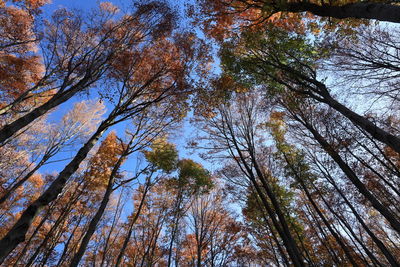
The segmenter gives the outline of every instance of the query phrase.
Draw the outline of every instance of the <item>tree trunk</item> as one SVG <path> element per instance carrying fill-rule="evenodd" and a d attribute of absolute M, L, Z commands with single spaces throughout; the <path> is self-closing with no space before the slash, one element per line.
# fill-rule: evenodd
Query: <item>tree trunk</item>
<path fill-rule="evenodd" d="M 304 266 L 303 258 L 301 253 L 297 246 L 297 244 L 291 233 L 285 217 L 282 211 L 279 203 L 272 189 L 269 185 L 267 180 L 264 174 L 261 170 L 255 157 L 254 153 L 250 152 L 252 162 L 256 171 L 256 173 L 263 186 L 264 190 L 266 191 L 267 195 L 271 202 L 277 216 L 281 225 L 283 230 L 287 237 L 294 255 L 296 256 L 296 260 L 300 266 Z"/>
<path fill-rule="evenodd" d="M 100 205 L 96 213 L 92 219 L 87 230 L 85 235 L 82 240 L 81 244 L 78 250 L 74 256 L 70 264 L 70 267 L 76 267 L 79 263 L 85 252 L 88 244 L 92 236 L 95 231 L 100 220 L 106 208 L 113 190 L 114 181 L 118 171 L 124 159 L 124 156 L 121 156 L 116 164 L 113 169 L 109 179 L 107 187 Z"/>
<path fill-rule="evenodd" d="M 398 266 L 400 265 L 392 254 L 384 244 L 369 228 L 361 217 L 358 212 L 338 186 L 332 177 L 331 178 L 328 172 L 327 174 L 327 179 L 334 187 L 343 199 L 354 215 L 359 223 L 361 224 L 363 228 L 371 238 L 373 241 L 375 243 L 391 265 L 392 266 Z"/>
<path fill-rule="evenodd" d="M 4 203 L 11 195 L 12 193 L 26 182 L 40 167 L 44 165 L 48 159 L 48 157 L 44 156 L 38 164 L 21 179 L 13 185 L 8 189 L 6 189 L 6 191 L 4 195 L 0 198 L 0 205 Z"/>
<path fill-rule="evenodd" d="M 400 6 L 398 5 L 389 4 L 372 2 L 359 2 L 347 4 L 339 6 L 323 5 L 314 4 L 308 1 L 293 1 L 293 2 L 284 4 L 283 8 L 278 11 L 299 12 L 303 12 L 308 11 L 315 15 L 325 17 L 331 17 L 339 19 L 349 18 L 368 19 L 372 19 L 389 22 L 400 23 Z"/>
<path fill-rule="evenodd" d="M 256 190 L 258 195 L 261 199 L 264 206 L 269 214 L 274 225 L 279 234 L 292 261 L 294 266 L 298 266 L 300 267 L 304 266 L 304 261 L 303 263 L 302 257 L 293 238 L 288 230 L 288 228 L 284 229 L 282 223 L 286 223 L 283 217 L 279 216 L 279 222 L 275 216 L 277 215 L 269 204 L 257 182 L 255 175 L 252 168 L 248 164 L 235 138 L 232 139 L 233 145 L 238 154 L 241 161 L 246 171 L 253 185 Z M 262 182 L 264 187 L 266 186 L 265 181 L 263 181 L 263 175 L 257 167 L 257 175 Z M 227 123 L 227 127 L 230 132 L 231 136 L 234 137 L 235 135 L 234 131 L 229 123 Z M 252 163 L 254 164 L 255 160 L 252 156 Z M 236 159 L 238 165 L 240 165 L 239 159 Z M 274 201 L 270 198 L 271 202 Z"/>
<path fill-rule="evenodd" d="M 142 207 L 143 207 L 145 200 L 145 198 L 149 189 L 149 186 L 146 186 L 146 188 L 144 192 L 140 203 L 138 209 L 129 226 L 129 229 L 127 234 L 124 240 L 123 246 L 122 246 L 118 256 L 117 259 L 115 266 L 118 267 L 121 262 L 122 258 L 123 257 L 133 231 L 133 227 L 140 215 Z"/>
<path fill-rule="evenodd" d="M 359 266 L 353 257 L 353 256 L 347 245 L 343 241 L 339 235 L 333 228 L 319 208 L 317 204 L 315 202 L 308 189 L 304 183 L 302 179 L 302 178 L 297 175 L 297 172 L 294 172 L 296 179 L 300 184 L 308 199 L 314 209 L 322 220 L 325 225 L 336 241 L 343 250 L 350 262 L 353 266 Z"/>
<path fill-rule="evenodd" d="M 383 143 L 390 147 L 395 151 L 400 154 L 400 138 L 397 137 L 385 131 L 364 117 L 351 110 L 331 97 L 331 96 L 324 97 L 324 102 L 328 104 L 331 107 L 339 112 L 354 123 L 356 125 L 363 129 L 373 137 Z M 400 17 L 400 12 L 399 15 Z"/>
<path fill-rule="evenodd" d="M 87 82 L 88 78 L 84 78 L 78 83 L 72 87 L 65 91 L 59 94 L 55 94 L 52 98 L 42 105 L 36 108 L 27 114 L 19 118 L 13 122 L 4 126 L 0 131 L 0 144 L 4 143 L 7 139 L 14 135 L 17 132 L 38 118 L 46 113 L 53 108 L 67 101 L 78 92 L 84 88 Z"/>
<path fill-rule="evenodd" d="M 27 232 L 34 219 L 40 212 L 43 208 L 56 199 L 63 189 L 66 183 L 73 173 L 78 169 L 80 164 L 86 157 L 89 152 L 97 142 L 102 135 L 110 125 L 111 122 L 110 117 L 103 122 L 92 136 L 81 148 L 72 160 L 60 173 L 45 192 L 24 211 L 21 216 L 8 233 L 0 241 L 0 264 L 4 261 L 7 256 L 15 249 L 18 244 L 24 241 Z"/>
<path fill-rule="evenodd" d="M 308 123 L 299 119 L 298 119 L 312 134 L 317 141 L 322 147 L 331 157 L 338 165 L 359 191 L 372 205 L 372 206 L 384 216 L 393 228 L 400 234 L 400 223 L 385 206 L 380 203 L 375 197 L 365 186 L 362 182 L 354 172 L 341 157 L 321 135 Z"/>
<path fill-rule="evenodd" d="M 168 251 L 168 258 L 167 267 L 170 267 L 172 262 L 172 254 L 173 246 L 175 239 L 176 234 L 178 230 L 179 216 L 180 208 L 182 200 L 182 192 L 181 188 L 179 188 L 176 205 L 175 206 L 175 215 L 176 217 L 174 219 L 173 229 L 171 233 L 171 238 Z"/>

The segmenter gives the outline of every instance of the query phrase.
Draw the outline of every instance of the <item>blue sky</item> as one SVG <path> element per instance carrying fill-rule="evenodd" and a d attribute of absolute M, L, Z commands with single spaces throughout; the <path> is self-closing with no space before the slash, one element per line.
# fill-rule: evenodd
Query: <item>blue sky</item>
<path fill-rule="evenodd" d="M 214 166 L 204 161 L 196 154 L 191 153 L 185 148 L 187 141 L 195 136 L 196 129 L 189 123 L 191 115 L 189 115 L 184 121 L 181 128 L 176 130 L 171 139 L 172 142 L 177 145 L 179 152 L 180 158 L 190 158 L 198 162 L 202 163 L 205 167 L 211 171 L 215 170 Z M 87 1 L 71 0 L 56 0 L 51 3 L 43 7 L 43 17 L 45 18 L 51 16 L 52 12 L 60 8 L 74 9 L 89 10 L 96 7 L 101 1 L 97 1 L 91 0 Z M 80 144 L 78 146 L 65 152 L 57 154 L 51 161 L 65 159 L 64 161 L 60 161 L 43 166 L 40 170 L 43 173 L 52 173 L 56 171 L 61 171 L 63 167 L 64 167 L 80 148 Z M 71 109 L 74 103 L 84 100 L 86 100 L 96 97 L 90 94 L 89 97 L 80 95 L 82 96 L 76 96 L 58 107 L 56 111 L 49 116 L 49 121 L 55 123 L 60 120 L 63 115 Z M 127 126 L 128 121 L 124 123 L 121 123 L 113 127 L 108 131 L 115 130 L 118 135 L 122 137 Z M 129 168 L 125 167 L 126 171 L 131 171 L 134 169 L 135 161 L 133 157 L 125 163 L 124 166 L 129 166 Z M 123 7 L 129 5 L 129 1 L 123 0 L 114 0 L 112 1 L 108 1 L 113 3 L 117 6 L 121 6 Z M 180 0 L 172 2 L 174 6 L 184 7 L 183 6 L 184 1 L 178 1 Z M 106 133 L 103 138 L 108 134 Z"/>

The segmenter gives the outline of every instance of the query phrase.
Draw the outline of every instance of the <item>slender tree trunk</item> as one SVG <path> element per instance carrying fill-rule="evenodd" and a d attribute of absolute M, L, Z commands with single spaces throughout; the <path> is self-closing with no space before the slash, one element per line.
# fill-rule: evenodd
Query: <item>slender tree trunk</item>
<path fill-rule="evenodd" d="M 74 236 L 76 231 L 79 227 L 79 225 L 84 216 L 80 216 L 78 221 L 76 225 L 72 231 L 67 241 L 64 246 L 63 251 L 58 261 L 56 266 L 61 266 L 64 261 L 68 251 L 69 245 Z"/>
<path fill-rule="evenodd" d="M 384 216 L 393 228 L 400 234 L 400 223 L 387 208 L 380 203 L 365 186 L 362 182 L 354 172 L 328 142 L 312 127 L 309 123 L 297 118 L 312 134 L 316 140 L 338 165 L 359 191 L 372 205 L 372 206 Z"/>
<path fill-rule="evenodd" d="M 316 231 L 316 235 L 321 243 L 322 246 L 324 246 L 334 262 L 338 265 L 336 266 L 341 266 L 343 265 L 343 261 L 339 257 L 336 250 L 332 248 L 330 241 L 330 240 L 325 232 L 326 231 L 322 226 L 320 222 L 317 218 L 315 214 L 311 211 L 312 207 L 309 207 L 309 204 L 306 204 L 305 207 L 311 217 L 311 220 L 307 215 L 305 216 L 311 227 L 315 222 L 315 224 L 319 230 L 319 234 L 320 232 L 322 236 L 321 238 Z"/>
<path fill-rule="evenodd" d="M 21 186 L 45 163 L 48 159 L 48 157 L 44 156 L 38 164 L 21 179 L 13 185 L 8 189 L 6 189 L 6 191 L 0 199 L 0 205 L 4 203 L 11 195 L 17 189 Z"/>
<path fill-rule="evenodd" d="M 356 234 L 346 220 L 335 211 L 328 202 L 318 188 L 314 185 L 313 186 L 314 190 L 316 191 L 321 198 L 325 205 L 332 214 L 347 228 L 350 233 L 350 234 L 346 233 L 350 236 L 351 235 L 361 246 L 372 261 L 373 262 L 378 263 L 373 265 L 375 265 L 382 266 L 378 259 L 375 256 L 368 247 L 366 247 L 364 243 L 358 238 Z M 364 260 L 368 265 L 368 262 L 365 258 Z M 355 247 L 357 247 L 355 242 L 353 242 Z M 362 255 L 361 251 L 359 255 Z M 394 265 L 397 266 L 399 265 Z"/>
<path fill-rule="evenodd" d="M 195 266 L 200 267 L 202 267 L 201 263 L 202 259 L 201 250 L 201 245 L 198 245 L 197 248 L 197 265 Z"/>
<path fill-rule="evenodd" d="M 104 246 L 102 258 L 100 266 L 101 267 L 103 266 L 106 260 L 107 254 L 108 249 L 112 233 L 114 231 L 116 223 L 117 223 L 120 217 L 120 213 L 121 209 L 120 208 L 122 196 L 122 192 L 121 192 L 119 197 L 118 200 L 112 223 L 107 235 Z"/>
<path fill-rule="evenodd" d="M 349 18 L 368 19 L 372 19 L 389 22 L 400 23 L 400 5 L 391 4 L 379 3 L 371 1 L 369 2 L 358 2 L 336 6 L 323 4 L 321 5 L 317 4 L 307 1 L 295 1 L 291 2 L 287 1 L 287 3 L 283 4 L 283 9 L 278 11 L 299 12 L 303 12 L 307 11 L 312 13 L 315 15 L 325 17 L 331 17 L 339 19 Z"/>
<path fill-rule="evenodd" d="M 284 229 L 281 228 L 281 223 L 285 223 L 285 219 L 281 217 L 279 219 L 279 223 L 275 216 L 275 213 L 270 206 L 258 184 L 252 169 L 248 164 L 235 138 L 232 138 L 233 145 L 238 154 L 240 159 L 235 159 L 240 167 L 243 168 L 240 163 L 241 161 L 245 169 L 242 169 L 249 177 L 262 201 L 263 204 L 268 212 L 275 227 L 280 235 L 289 255 L 293 262 L 294 266 L 304 266 L 304 261 L 303 263 L 302 257 L 293 238 L 288 230 L 288 228 Z M 235 133 L 231 126 L 228 122 L 226 126 L 232 137 L 234 137 Z M 257 167 L 256 171 L 265 188 L 265 181 L 262 180 L 263 174 L 258 172 L 260 171 Z M 255 161 L 254 156 L 252 158 L 253 165 Z M 227 136 L 228 140 L 232 139 Z M 226 118 L 227 120 L 226 115 L 222 115 Z M 233 151 L 231 155 L 234 155 Z"/>
<path fill-rule="evenodd" d="M 49 240 L 53 237 L 53 233 L 58 229 L 58 226 L 62 224 L 68 216 L 73 207 L 73 205 L 77 202 L 78 198 L 81 194 L 79 193 L 76 198 L 73 198 L 71 202 L 69 202 L 55 222 L 40 244 L 36 249 L 34 253 L 33 253 L 28 261 L 25 265 L 27 267 L 31 266 L 34 262 L 36 258 L 39 254 L 41 252 L 42 248 L 46 246 Z"/>
<path fill-rule="evenodd" d="M 36 235 L 39 231 L 40 229 L 47 220 L 50 215 L 53 211 L 54 206 L 52 205 L 47 211 L 44 215 L 40 222 L 37 226 L 28 240 L 25 244 L 19 256 L 15 262 L 13 266 L 13 267 L 17 267 L 19 262 L 25 254 L 27 251 L 31 242 Z"/>
<path fill-rule="evenodd" d="M 0 241 L 0 263 L 2 263 L 9 254 L 15 249 L 17 245 L 25 240 L 26 233 L 28 232 L 30 226 L 35 218 L 43 208 L 56 199 L 63 189 L 68 180 L 74 172 L 78 169 L 80 164 L 86 157 L 89 152 L 97 142 L 102 135 L 111 124 L 110 117 L 103 122 L 92 136 L 81 148 L 72 160 L 60 173 L 45 192 L 24 211 L 21 216 L 8 233 Z"/>
<path fill-rule="evenodd" d="M 70 267 L 76 267 L 79 263 L 85 252 L 88 244 L 92 236 L 96 229 L 98 224 L 101 219 L 108 204 L 111 195 L 113 191 L 113 187 L 115 178 L 122 163 L 124 159 L 124 156 L 121 156 L 118 160 L 112 171 L 110 175 L 107 187 L 100 205 L 96 213 L 92 219 L 87 230 L 85 235 L 83 238 L 78 250 L 74 256 L 70 264 Z"/>
<path fill-rule="evenodd" d="M 321 211 L 308 190 L 308 189 L 304 183 L 301 178 L 296 175 L 296 177 L 307 197 L 309 201 L 318 215 L 322 220 L 325 225 L 328 229 L 329 231 L 343 250 L 350 262 L 353 266 L 358 266 L 358 265 L 348 247 L 343 241 L 336 231 L 335 231 L 331 225 L 327 220 L 324 215 Z"/>
<path fill-rule="evenodd" d="M 27 114 L 19 118 L 13 122 L 4 126 L 0 131 L 0 144 L 4 143 L 7 139 L 14 135 L 17 132 L 38 118 L 46 113 L 53 108 L 67 101 L 78 92 L 84 88 L 89 79 L 85 78 L 79 82 L 71 88 L 59 94 L 55 94 L 52 98 L 42 105 L 36 108 Z"/>
<path fill-rule="evenodd" d="M 299 256 L 295 254 L 294 249 L 293 251 L 292 245 L 288 240 L 288 238 L 282 229 L 280 224 L 276 218 L 276 214 L 273 211 L 265 197 L 264 194 L 259 186 L 255 180 L 252 182 L 256 190 L 258 195 L 262 201 L 264 207 L 267 211 L 272 221 L 275 228 L 282 239 L 282 240 L 289 255 L 295 266 L 304 266 L 303 263 L 298 261 Z"/>
<path fill-rule="evenodd" d="M 174 221 L 173 224 L 173 229 L 171 233 L 171 238 L 168 251 L 168 258 L 167 267 L 169 267 L 171 266 L 172 258 L 172 254 L 173 246 L 175 239 L 176 234 L 178 229 L 179 217 L 180 207 L 182 199 L 182 192 L 181 187 L 178 192 L 177 202 L 176 203 L 175 216 L 176 216 Z"/>
<path fill-rule="evenodd" d="M 383 143 L 390 147 L 395 151 L 400 154 L 400 138 L 397 137 L 385 131 L 364 117 L 351 110 L 342 104 L 340 103 L 330 96 L 325 96 L 323 101 L 331 107 L 339 112 L 354 123 L 356 125 L 363 129 L 373 137 Z M 400 12 L 399 15 L 400 17 Z"/>
<path fill-rule="evenodd" d="M 130 223 L 128 232 L 126 236 L 125 237 L 123 245 L 121 248 L 121 249 L 117 258 L 116 265 L 114 266 L 118 267 L 124 255 L 125 251 L 127 247 L 133 231 L 133 228 L 136 222 L 139 217 L 143 206 L 145 201 L 145 198 L 148 192 L 150 186 L 148 185 L 147 184 L 140 203 L 138 209 L 135 214 L 135 215 Z"/>
<path fill-rule="evenodd" d="M 266 224 L 266 229 L 270 231 L 273 239 L 284 262 L 288 267 L 290 265 L 286 254 L 283 249 L 273 228 L 270 223 L 267 216 L 268 214 L 263 213 L 265 212 L 261 212 L 263 218 Z M 264 209 L 258 198 L 256 198 L 256 202 L 258 207 L 262 210 L 264 210 Z M 251 187 L 253 192 L 256 193 L 253 187 Z M 275 255 L 275 250 L 273 247 L 272 249 L 274 252 Z"/>
<path fill-rule="evenodd" d="M 288 238 L 288 242 L 290 242 L 290 246 L 292 247 L 294 255 L 296 255 L 297 259 L 296 260 L 302 265 L 304 265 L 303 258 L 291 233 L 285 217 L 282 211 L 279 203 L 274 193 L 269 185 L 267 180 L 264 174 L 261 170 L 259 166 L 257 161 L 256 161 L 254 153 L 250 152 L 252 161 L 257 174 L 267 194 L 270 200 L 281 225 L 282 225 L 282 229 L 285 233 Z"/>
<path fill-rule="evenodd" d="M 371 238 L 373 241 L 384 255 L 388 261 L 392 266 L 400 266 L 400 265 L 392 254 L 386 247 L 382 241 L 380 241 L 378 237 L 372 232 L 361 217 L 357 211 L 337 185 L 335 181 L 332 179 L 330 179 L 330 182 L 343 199 L 354 215 L 359 223 L 361 224 L 363 228 Z"/>

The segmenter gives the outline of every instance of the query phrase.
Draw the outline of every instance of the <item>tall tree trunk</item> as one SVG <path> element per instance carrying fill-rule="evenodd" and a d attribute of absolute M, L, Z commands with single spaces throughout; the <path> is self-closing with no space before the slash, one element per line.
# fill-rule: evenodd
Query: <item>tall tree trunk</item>
<path fill-rule="evenodd" d="M 72 160 L 60 173 L 45 192 L 24 211 L 21 216 L 11 229 L 0 241 L 0 264 L 4 261 L 7 256 L 15 249 L 17 245 L 25 240 L 26 233 L 28 232 L 30 226 L 35 218 L 43 208 L 56 199 L 63 189 L 68 180 L 74 172 L 78 169 L 80 164 L 86 157 L 89 152 L 97 142 L 102 135 L 107 129 L 111 123 L 110 117 L 99 126 L 97 130 L 85 144 L 81 148 Z"/>
<path fill-rule="evenodd" d="M 282 225 L 282 229 L 285 233 L 288 238 L 288 242 L 290 242 L 293 251 L 297 258 L 296 260 L 299 264 L 304 265 L 303 258 L 302 254 L 301 254 L 299 248 L 298 250 L 297 244 L 291 233 L 285 217 L 280 206 L 281 206 L 278 201 L 264 174 L 259 166 L 257 161 L 253 152 L 250 152 L 252 162 L 256 171 L 258 177 L 262 184 L 265 191 L 266 191 L 267 195 L 270 200 L 281 225 Z"/>
<path fill-rule="evenodd" d="M 120 207 L 121 203 L 122 196 L 122 192 L 121 192 L 115 209 L 115 213 L 114 214 L 112 223 L 107 235 L 106 240 L 105 238 L 103 253 L 101 262 L 100 267 L 103 267 L 106 260 L 108 250 L 111 237 L 116 225 L 118 222 L 120 217 L 121 211 Z"/>
<path fill-rule="evenodd" d="M 96 213 L 92 219 L 87 230 L 85 235 L 83 238 L 78 250 L 73 257 L 69 267 L 76 267 L 79 263 L 85 252 L 88 244 L 92 236 L 96 229 L 98 224 L 102 217 L 109 201 L 111 195 L 114 190 L 113 189 L 115 178 L 122 163 L 124 159 L 124 156 L 120 156 L 110 175 L 106 190 L 100 205 Z"/>
<path fill-rule="evenodd" d="M 123 245 L 118 255 L 117 260 L 115 266 L 117 267 L 119 266 L 124 255 L 125 251 L 127 247 L 133 231 L 133 228 L 136 222 L 139 217 L 143 206 L 145 202 L 145 198 L 148 192 L 150 186 L 148 185 L 146 185 L 146 187 L 140 202 L 138 209 L 135 214 L 135 215 L 130 223 L 128 232 L 126 236 L 125 237 Z"/>
<path fill-rule="evenodd" d="M 317 236 L 322 246 L 324 246 L 334 262 L 338 265 L 336 266 L 342 266 L 343 262 L 339 256 L 340 255 L 337 255 L 338 251 L 336 249 L 332 248 L 330 240 L 325 232 L 326 231 L 322 226 L 320 222 L 317 218 L 315 214 L 311 211 L 312 207 L 309 207 L 309 203 L 305 204 L 307 205 L 304 205 L 306 209 L 311 217 L 310 219 L 306 214 L 305 217 L 308 222 L 310 226 L 316 225 L 319 231 L 320 234 L 321 232 L 322 237 L 319 236 L 317 231 L 316 233 L 316 237 Z"/>
<path fill-rule="evenodd" d="M 400 138 L 397 137 L 385 131 L 364 117 L 351 110 L 342 104 L 340 103 L 330 96 L 325 96 L 323 101 L 331 107 L 339 112 L 354 123 L 356 125 L 363 129 L 373 137 L 383 143 L 390 147 L 395 151 L 400 154 Z M 399 15 L 400 17 L 400 12 Z"/>
<path fill-rule="evenodd" d="M 296 266 L 304 266 L 304 264 L 301 253 L 300 253 L 295 241 L 291 234 L 286 224 L 286 229 L 283 229 L 282 223 L 285 223 L 285 218 L 276 214 L 270 206 L 257 182 L 255 175 L 252 168 L 250 167 L 243 154 L 235 138 L 231 138 L 227 136 L 228 140 L 232 139 L 233 147 L 229 149 L 235 149 L 239 156 L 240 159 L 234 158 L 238 165 L 239 165 L 243 172 L 247 173 L 247 174 L 255 188 L 258 194 L 261 199 L 264 206 L 268 212 L 274 225 L 280 236 L 295 267 Z M 258 176 L 266 189 L 268 189 L 268 186 L 264 180 L 262 174 L 258 167 L 256 170 L 257 177 Z M 227 128 L 230 133 L 231 137 L 235 137 L 235 132 L 230 124 L 226 123 Z M 253 152 L 253 156 L 251 159 L 253 164 L 256 163 Z M 272 199 L 270 199 L 274 206 L 278 203 Z M 275 216 L 275 215 L 279 216 L 279 223 Z M 230 154 L 234 155 L 233 150 Z M 227 120 L 226 115 L 222 115 L 226 118 Z M 242 162 L 243 166 L 240 166 Z M 273 194 L 269 194 L 268 197 L 271 195 Z"/>
<path fill-rule="evenodd" d="M 398 266 L 400 265 L 392 254 L 384 244 L 369 228 L 361 217 L 358 212 L 338 186 L 332 177 L 330 177 L 329 173 L 326 173 L 326 176 L 329 176 L 328 180 L 334 187 L 339 194 L 343 199 L 347 205 L 351 210 L 353 214 L 356 218 L 358 222 L 362 225 L 363 228 L 371 238 L 373 241 L 384 255 L 388 261 L 392 266 Z"/>
<path fill-rule="evenodd" d="M 22 178 L 13 185 L 10 188 L 6 189 L 6 191 L 0 199 L 0 205 L 4 203 L 11 195 L 16 190 L 26 182 L 39 168 L 45 164 L 48 159 L 48 157 L 44 156 L 37 165 Z"/>
<path fill-rule="evenodd" d="M 315 130 L 314 127 L 307 122 L 302 120 L 296 116 L 295 116 L 297 120 L 305 126 L 309 130 L 316 140 L 338 165 L 341 169 L 364 197 L 372 204 L 372 206 L 384 216 L 393 228 L 400 234 L 400 223 L 386 207 L 379 202 L 375 197 L 366 187 L 354 172 L 341 157 L 329 143 Z"/>
<path fill-rule="evenodd" d="M 290 265 L 286 254 L 283 249 L 273 228 L 269 222 L 267 215 L 269 215 L 262 211 L 261 213 L 266 225 L 266 229 L 270 231 L 271 233 L 272 238 L 276 244 L 276 246 L 278 249 L 279 253 L 281 256 L 285 264 L 288 266 Z M 258 198 L 256 198 L 256 203 L 259 209 L 260 208 L 261 210 L 265 210 L 264 209 Z M 253 187 L 250 188 L 252 188 L 252 192 L 256 193 Z M 277 259 L 277 264 L 279 267 L 279 262 Z M 272 249 L 274 252 L 275 255 L 275 250 L 273 247 Z M 271 243 L 272 245 L 272 240 Z"/>
<path fill-rule="evenodd" d="M 334 210 L 317 187 L 313 184 L 311 185 L 318 194 L 329 211 L 342 223 L 342 227 L 346 227 L 350 233 L 350 234 L 347 233 L 348 235 L 353 237 L 355 241 L 359 243 L 373 263 L 375 262 L 374 266 L 382 266 L 378 259 L 375 256 L 371 251 L 360 239 L 354 231 L 352 226 L 341 216 Z M 354 246 L 354 247 L 358 247 L 355 242 L 353 242 Z M 361 256 L 363 256 L 363 253 L 359 250 Z M 368 265 L 368 262 L 365 258 L 364 260 Z M 394 265 L 397 266 L 399 265 Z"/>
<path fill-rule="evenodd" d="M 14 135 L 17 132 L 23 128 L 55 107 L 65 102 L 75 95 L 78 92 L 84 88 L 89 79 L 90 78 L 84 78 L 66 91 L 55 95 L 45 103 L 11 123 L 4 126 L 0 131 L 0 144 L 4 143 L 7 139 Z"/>
<path fill-rule="evenodd" d="M 56 266 L 62 266 L 62 264 L 64 261 L 68 251 L 69 245 L 71 242 L 74 236 L 76 231 L 79 227 L 79 225 L 81 221 L 84 217 L 85 216 L 80 216 L 76 225 L 72 231 L 67 241 L 64 245 L 64 247 L 60 257 L 58 261 Z"/>
<path fill-rule="evenodd" d="M 34 262 L 36 258 L 40 253 L 43 247 L 45 247 L 49 241 L 53 236 L 53 234 L 64 221 L 68 216 L 72 208 L 71 202 L 63 211 L 57 219 L 54 224 L 46 235 L 42 241 L 39 246 L 37 246 L 35 251 L 31 256 L 27 263 L 25 263 L 25 266 L 27 267 L 31 266 Z"/>
<path fill-rule="evenodd" d="M 45 223 L 52 213 L 55 206 L 56 205 L 51 205 L 42 218 L 40 222 L 37 226 L 28 240 L 25 244 L 20 254 L 13 265 L 13 267 L 17 267 L 19 262 L 23 257 L 27 251 L 31 242 L 36 235 L 39 231 L 43 225 Z"/>
<path fill-rule="evenodd" d="M 324 215 L 321 211 L 311 195 L 307 187 L 301 177 L 298 176 L 296 172 L 294 172 L 295 174 L 296 179 L 300 184 L 308 199 L 314 209 L 322 220 L 325 225 L 336 241 L 343 250 L 346 256 L 349 260 L 352 265 L 354 266 L 358 266 L 358 265 L 353 256 L 347 245 L 344 242 L 337 232 L 335 231 Z"/>
<path fill-rule="evenodd" d="M 173 245 L 175 240 L 176 234 L 178 230 L 179 216 L 180 208 L 182 200 L 182 192 L 181 187 L 178 192 L 177 201 L 175 207 L 175 216 L 173 224 L 173 229 L 171 233 L 171 238 L 168 251 L 168 258 L 167 267 L 170 267 L 172 262 L 172 255 Z"/>
<path fill-rule="evenodd" d="M 389 22 L 400 23 L 400 5 L 372 2 L 359 2 L 335 6 L 331 5 L 322 4 L 322 5 L 312 3 L 308 1 L 293 1 L 291 2 L 287 1 L 279 11 L 298 12 L 303 12 L 307 11 L 312 13 L 315 15 L 325 17 L 331 17 L 339 19 L 349 18 L 368 19 L 372 19 Z"/>
<path fill-rule="evenodd" d="M 253 183 L 253 185 L 256 190 L 257 194 L 260 198 L 263 204 L 263 205 L 272 221 L 274 226 L 282 240 L 289 255 L 295 267 L 296 266 L 304 266 L 303 262 L 299 260 L 300 255 L 296 255 L 296 251 L 293 248 L 293 243 L 288 240 L 289 239 L 286 235 L 276 217 L 276 215 L 272 208 L 265 197 L 260 187 L 255 180 L 251 182 Z"/>
<path fill-rule="evenodd" d="M 202 258 L 201 251 L 202 253 L 201 249 L 201 245 L 198 245 L 197 248 L 197 265 L 195 266 L 199 267 L 203 266 L 201 264 Z"/>

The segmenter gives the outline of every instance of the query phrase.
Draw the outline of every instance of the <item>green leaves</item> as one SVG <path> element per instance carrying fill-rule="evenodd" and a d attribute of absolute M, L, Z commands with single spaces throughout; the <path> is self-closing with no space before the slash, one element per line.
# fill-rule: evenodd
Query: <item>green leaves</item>
<path fill-rule="evenodd" d="M 178 152 L 174 144 L 169 143 L 165 137 L 155 139 L 150 147 L 152 150 L 143 152 L 148 162 L 152 164 L 156 169 L 161 170 L 167 173 L 171 173 L 177 171 L 177 176 L 169 179 L 170 186 L 185 191 L 189 194 L 204 193 L 208 192 L 213 186 L 211 174 L 199 164 L 190 159 L 178 159 Z"/>
<path fill-rule="evenodd" d="M 153 141 L 152 145 L 150 146 L 151 150 L 143 152 L 148 162 L 152 164 L 156 168 L 164 171 L 169 173 L 176 169 L 177 164 L 178 160 L 178 153 L 176 149 L 175 145 L 167 142 L 166 138 L 160 138 Z"/>
<path fill-rule="evenodd" d="M 178 184 L 181 186 L 185 186 L 190 185 L 191 190 L 193 193 L 206 192 L 210 190 L 213 186 L 213 181 L 212 181 L 210 173 L 199 164 L 189 159 L 183 159 L 178 162 L 179 173 L 178 178 Z"/>

